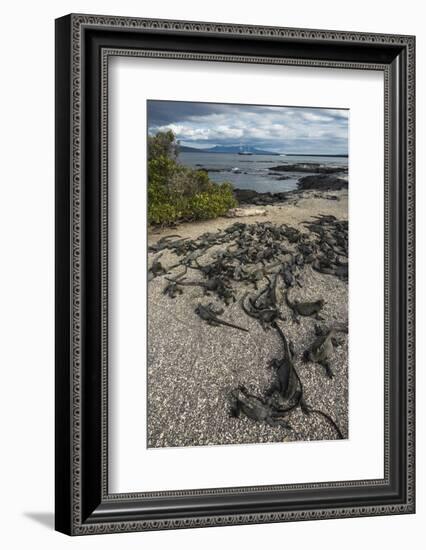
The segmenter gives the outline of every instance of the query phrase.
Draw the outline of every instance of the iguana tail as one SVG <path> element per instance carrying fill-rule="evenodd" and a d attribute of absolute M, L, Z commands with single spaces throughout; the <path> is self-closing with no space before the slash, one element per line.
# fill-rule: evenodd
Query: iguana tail
<path fill-rule="evenodd" d="M 343 435 L 340 429 L 337 425 L 336 423 L 328 414 L 316 409 L 313 409 L 309 408 L 309 414 L 314 413 L 321 415 L 329 424 L 333 427 L 337 434 L 339 439 L 344 439 Z"/>
<path fill-rule="evenodd" d="M 272 325 L 275 329 L 276 328 L 283 342 L 284 348 L 285 353 L 288 358 L 291 359 L 291 356 L 289 347 L 287 339 L 281 328 L 275 320 Z"/>
<path fill-rule="evenodd" d="M 249 332 L 249 330 L 247 329 L 222 320 L 221 319 L 217 319 L 214 321 L 232 328 L 235 328 L 242 331 Z"/>
<path fill-rule="evenodd" d="M 289 293 L 289 289 L 286 289 L 284 294 L 285 298 L 286 304 L 289 308 L 293 310 L 294 308 L 293 304 L 290 302 Z"/>

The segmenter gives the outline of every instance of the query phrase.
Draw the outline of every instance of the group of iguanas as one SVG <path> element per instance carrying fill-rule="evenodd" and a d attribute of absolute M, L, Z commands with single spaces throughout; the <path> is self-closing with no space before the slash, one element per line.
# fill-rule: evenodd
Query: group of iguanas
<path fill-rule="evenodd" d="M 231 391 L 230 399 L 231 403 L 231 415 L 237 417 L 242 413 L 249 418 L 258 421 L 263 421 L 273 427 L 280 426 L 290 430 L 292 429 L 286 418 L 289 412 L 300 406 L 303 413 L 308 415 L 317 414 L 324 418 L 334 429 L 339 439 L 343 439 L 343 434 L 334 420 L 327 414 L 320 410 L 311 407 L 305 402 L 303 385 L 293 361 L 294 353 L 278 323 L 272 324 L 277 330 L 283 342 L 283 357 L 272 359 L 271 366 L 276 370 L 276 378 L 263 397 L 252 395 L 243 385 Z M 321 348 L 319 339 L 315 348 Z M 327 340 L 328 335 L 324 338 Z"/>
<path fill-rule="evenodd" d="M 343 439 L 343 435 L 338 425 L 327 413 L 309 406 L 305 401 L 303 385 L 293 361 L 294 353 L 278 323 L 274 322 L 273 325 L 281 336 L 284 350 L 282 356 L 271 361 L 271 367 L 275 369 L 276 377 L 271 386 L 262 397 L 251 394 L 244 386 L 240 386 L 231 392 L 230 399 L 232 416 L 239 417 L 241 413 L 254 420 L 266 422 L 270 426 L 279 426 L 291 430 L 291 426 L 286 419 L 289 412 L 299 407 L 307 415 L 316 414 L 322 417 L 331 425 L 339 439 Z M 316 360 L 315 353 L 326 355 L 330 352 L 327 346 L 336 330 L 332 329 L 319 337 L 305 353 L 307 360 Z M 331 370 L 327 362 L 326 368 L 330 377 Z"/>
<path fill-rule="evenodd" d="M 254 420 L 291 429 L 286 418 L 291 411 L 298 407 L 306 414 L 318 414 L 333 427 L 339 439 L 343 437 L 341 431 L 334 420 L 327 414 L 308 405 L 305 400 L 302 382 L 294 364 L 294 355 L 292 343 L 288 341 L 279 323 L 287 319 L 283 316 L 281 304 L 283 295 L 292 320 L 298 324 L 300 316 L 309 317 L 319 321 L 324 321 L 320 314 L 325 304 L 323 298 L 304 302 L 293 299 L 290 294 L 292 287 L 303 287 L 303 272 L 306 265 L 321 273 L 334 276 L 346 281 L 348 276 L 348 223 L 332 216 L 319 215 L 311 222 L 304 222 L 305 232 L 286 224 L 276 225 L 269 222 L 250 224 L 236 223 L 217 233 L 206 233 L 195 239 L 184 239 L 176 235 L 165 236 L 149 247 L 149 252 L 156 254 L 148 271 L 148 280 L 164 275 L 167 282 L 163 293 L 173 298 L 184 292 L 186 286 L 199 286 L 205 295 L 214 295 L 227 306 L 237 300 L 237 287 L 242 283 L 254 289 L 246 291 L 241 300 L 241 307 L 247 315 L 257 320 L 265 330 L 273 328 L 278 333 L 283 344 L 282 356 L 273 360 L 271 364 L 275 372 L 275 379 L 271 387 L 261 396 L 252 395 L 243 385 L 233 390 L 230 395 L 232 417 L 238 417 L 241 413 Z M 336 325 L 326 328 L 315 325 L 316 338 L 303 354 L 303 361 L 321 364 L 329 378 L 333 376 L 330 361 L 334 346 L 338 344 L 337 333 L 347 331 L 347 325 Z M 212 302 L 205 304 L 199 303 L 194 312 L 203 320 L 213 326 L 221 325 L 247 332 L 247 328 L 220 319 L 225 309 L 216 309 Z M 159 259 L 167 248 L 180 258 L 178 262 L 166 268 Z M 186 280 L 189 270 L 200 275 L 202 279 Z M 170 273 L 180 266 L 183 270 L 172 277 Z"/>

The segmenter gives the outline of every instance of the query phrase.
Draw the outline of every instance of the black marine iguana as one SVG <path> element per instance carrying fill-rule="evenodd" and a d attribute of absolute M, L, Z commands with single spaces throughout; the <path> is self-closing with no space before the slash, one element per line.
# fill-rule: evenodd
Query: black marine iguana
<path fill-rule="evenodd" d="M 312 264 L 312 268 L 316 271 L 323 274 L 335 276 L 344 281 L 347 281 L 348 277 L 348 265 L 341 262 L 338 264 L 339 260 L 335 261 L 328 260 L 324 258 L 317 258 Z"/>
<path fill-rule="evenodd" d="M 288 344 L 284 334 L 279 326 L 275 322 L 275 327 L 278 331 L 284 343 L 285 355 L 282 361 L 275 360 L 278 365 L 278 372 L 280 385 L 284 383 L 283 387 L 287 387 L 287 397 L 293 397 L 294 403 L 285 409 L 288 412 L 298 406 L 300 406 L 303 413 L 307 415 L 314 414 L 318 414 L 324 418 L 335 430 L 339 439 L 343 439 L 343 435 L 340 429 L 334 420 L 326 413 L 318 409 L 314 409 L 307 404 L 304 398 L 304 390 L 302 382 L 292 360 L 293 352 L 291 348 Z M 284 408 L 280 410 L 284 413 Z M 291 380 L 291 376 L 293 376 L 293 381 Z"/>
<path fill-rule="evenodd" d="M 287 341 L 286 337 L 282 330 L 276 321 L 271 324 L 278 332 L 283 343 L 284 353 L 280 359 L 275 358 L 270 362 L 271 367 L 275 369 L 278 378 L 267 392 L 271 400 L 274 396 L 274 393 L 278 393 L 280 397 L 286 400 L 292 400 L 296 397 L 296 402 L 286 410 L 288 411 L 299 405 L 300 401 L 303 397 L 301 382 L 298 376 L 293 361 L 294 353 L 292 343 Z"/>
<path fill-rule="evenodd" d="M 207 281 L 186 281 L 181 278 L 165 278 L 172 284 L 167 287 L 167 289 L 172 286 L 174 292 L 180 286 L 197 286 L 204 289 L 204 295 L 209 294 L 209 292 L 215 292 L 219 298 L 223 300 L 228 306 L 231 301 L 235 301 L 234 291 L 230 285 L 225 282 L 222 278 L 216 276 L 206 280 Z M 168 290 L 164 292 L 169 294 L 173 297 Z"/>
<path fill-rule="evenodd" d="M 148 281 L 150 281 L 156 277 L 167 273 L 167 271 L 159 260 L 162 254 L 159 254 L 154 258 L 150 268 L 148 270 Z"/>
<path fill-rule="evenodd" d="M 251 394 L 242 385 L 239 388 L 232 390 L 230 395 L 231 405 L 231 416 L 238 418 L 242 412 L 249 418 L 258 421 L 265 421 L 269 426 L 274 427 L 280 426 L 290 430 L 293 428 L 285 421 L 281 418 L 288 411 L 278 409 L 271 406 L 262 399 Z"/>
<path fill-rule="evenodd" d="M 319 313 L 322 309 L 325 303 L 326 302 L 322 299 L 312 302 L 301 302 L 297 301 L 291 302 L 289 298 L 289 292 L 290 291 L 286 290 L 285 295 L 286 303 L 289 308 L 293 311 L 293 319 L 298 323 L 298 315 L 305 316 L 315 316 L 316 319 L 321 320 L 323 319 L 319 315 Z"/>
<path fill-rule="evenodd" d="M 279 312 L 274 308 L 262 308 L 262 309 L 254 307 L 254 301 L 248 297 L 248 293 L 246 293 L 241 300 L 241 304 L 242 308 L 246 314 L 258 320 L 260 323 L 263 329 L 267 329 L 269 324 L 276 320 L 279 316 Z M 247 298 L 251 307 L 249 309 L 245 302 Z"/>
<path fill-rule="evenodd" d="M 223 282 L 219 277 L 214 277 L 211 279 L 207 279 L 207 281 L 187 281 L 183 279 L 178 280 L 176 279 L 171 279 L 166 277 L 166 280 L 177 283 L 178 285 L 185 286 L 198 286 L 204 289 L 205 292 L 217 290 L 219 287 L 224 286 Z"/>
<path fill-rule="evenodd" d="M 246 314 L 258 320 L 261 324 L 263 329 L 267 329 L 270 324 L 274 322 L 277 318 L 281 318 L 279 307 L 279 298 L 277 292 L 277 288 L 278 274 L 275 274 L 272 282 L 267 274 L 265 276 L 268 281 L 268 285 L 255 297 L 250 297 L 247 292 L 243 297 L 241 303 L 242 308 Z M 245 304 L 247 299 L 249 307 Z"/>
<path fill-rule="evenodd" d="M 321 416 L 333 427 L 337 434 L 339 439 L 343 439 L 342 432 L 334 420 L 326 413 L 318 409 L 311 408 L 305 401 L 303 385 L 299 375 L 293 363 L 293 359 L 294 353 L 292 349 L 292 345 L 288 344 L 286 337 L 278 324 L 274 322 L 273 326 L 278 330 L 284 345 L 284 357 L 280 360 L 274 359 L 271 365 L 277 370 L 278 380 L 276 385 L 271 388 L 273 390 L 278 388 L 281 396 L 294 402 L 284 409 L 280 408 L 280 413 L 289 412 L 300 405 L 302 412 L 308 415 L 317 414 Z M 273 394 L 268 400 L 268 404 L 272 406 Z M 334 330 L 338 330 L 336 327 Z"/>
<path fill-rule="evenodd" d="M 336 336 L 337 332 L 347 332 L 347 327 L 337 325 L 323 332 L 317 325 L 316 330 L 317 337 L 308 349 L 303 353 L 303 360 L 307 362 L 311 361 L 319 364 L 324 367 L 326 375 L 330 378 L 334 376 L 329 363 L 335 345 L 337 345 Z"/>
<path fill-rule="evenodd" d="M 171 244 L 169 240 L 173 238 L 181 238 L 180 235 L 168 235 L 159 239 L 156 243 L 149 245 L 148 250 L 150 252 L 159 252 L 165 249 L 170 247 Z"/>
<path fill-rule="evenodd" d="M 183 294 L 183 290 L 179 285 L 178 287 L 178 283 L 176 280 L 168 279 L 170 282 L 166 286 L 163 291 L 163 294 L 168 295 L 169 297 L 174 299 L 179 294 Z"/>
<path fill-rule="evenodd" d="M 218 316 L 223 314 L 224 310 L 222 309 L 216 311 L 211 303 L 206 306 L 200 303 L 199 303 L 195 310 L 195 312 L 200 318 L 204 320 L 209 324 L 213 326 L 217 326 L 222 325 L 238 329 L 242 331 L 249 332 L 248 329 L 241 327 L 231 323 L 225 321 L 218 318 Z"/>

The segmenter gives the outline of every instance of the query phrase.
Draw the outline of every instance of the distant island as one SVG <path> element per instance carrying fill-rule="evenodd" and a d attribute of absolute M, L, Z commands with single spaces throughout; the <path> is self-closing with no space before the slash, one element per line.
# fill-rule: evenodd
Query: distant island
<path fill-rule="evenodd" d="M 251 146 L 244 146 L 243 148 L 240 146 L 216 146 L 204 148 L 198 148 L 181 145 L 179 147 L 179 151 L 185 153 L 210 153 L 233 154 L 238 154 L 243 150 L 244 154 L 276 156 L 280 156 L 281 155 L 291 157 L 329 157 L 348 158 L 348 154 L 321 154 L 317 153 L 313 154 L 284 153 L 280 153 L 264 150 Z"/>
<path fill-rule="evenodd" d="M 197 148 L 186 146 L 181 145 L 179 148 L 180 152 L 189 153 L 211 153 L 234 154 L 239 154 L 242 150 L 242 146 L 215 146 L 207 148 Z M 243 150 L 245 154 L 262 155 L 270 155 L 279 156 L 280 153 L 273 152 L 259 149 L 255 147 L 249 146 L 244 146 Z"/>
<path fill-rule="evenodd" d="M 292 153 L 288 153 L 284 155 L 286 156 L 293 157 L 295 156 L 300 157 L 333 157 L 348 158 L 348 154 L 304 154 Z"/>

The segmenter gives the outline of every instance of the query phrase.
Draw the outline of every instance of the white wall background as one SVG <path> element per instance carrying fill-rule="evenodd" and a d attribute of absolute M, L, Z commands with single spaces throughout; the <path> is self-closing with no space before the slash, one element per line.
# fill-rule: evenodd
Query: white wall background
<path fill-rule="evenodd" d="M 91 537 L 71 539 L 53 531 L 53 432 L 54 236 L 53 164 L 54 130 L 54 18 L 70 12 L 79 12 L 332 29 L 417 34 L 418 160 L 417 182 L 418 228 L 418 357 L 424 357 L 425 307 L 425 262 L 423 236 L 426 230 L 423 212 L 425 206 L 425 139 L 426 51 L 426 36 L 422 3 L 416 0 L 397 1 L 393 0 L 343 2 L 339 0 L 301 0 L 287 3 L 270 0 L 250 3 L 246 0 L 216 0 L 210 3 L 194 0 L 158 0 L 154 2 L 91 0 L 81 3 L 65 0 L 49 2 L 17 2 L 5 4 L 2 9 L 0 115 L 1 164 L 0 225 L 1 252 L 0 289 L 1 378 L 0 383 L 1 452 L 0 459 L 0 544 L 7 549 L 29 548 L 60 549 L 71 546 L 81 548 L 212 548 L 238 546 L 254 548 L 268 544 L 297 548 L 358 549 L 361 544 L 395 550 L 420 540 L 426 518 L 425 495 L 425 405 L 422 397 L 426 379 L 422 362 L 418 360 L 418 515 L 209 529 Z"/>

